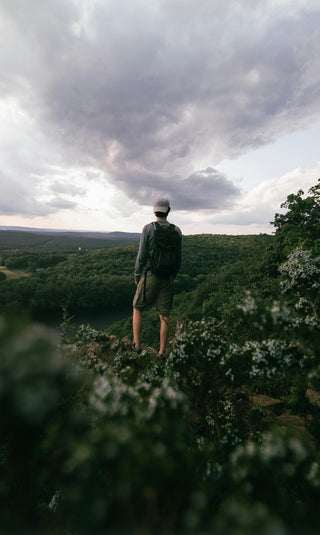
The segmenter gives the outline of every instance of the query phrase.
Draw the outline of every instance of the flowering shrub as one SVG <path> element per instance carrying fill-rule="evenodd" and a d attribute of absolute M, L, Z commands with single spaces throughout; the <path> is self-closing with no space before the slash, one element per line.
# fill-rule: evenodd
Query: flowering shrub
<path fill-rule="evenodd" d="M 291 289 L 298 289 L 300 293 L 302 287 L 307 288 L 311 287 L 319 289 L 320 285 L 319 281 L 320 267 L 320 257 L 313 258 L 311 250 L 305 250 L 299 246 L 290 254 L 286 262 L 281 265 L 279 269 L 280 273 L 286 277 L 280 284 L 285 291 Z"/>
<path fill-rule="evenodd" d="M 234 344 L 230 345 L 226 353 L 220 363 L 225 371 L 226 379 L 231 383 L 237 385 L 245 384 L 254 389 L 262 389 L 267 393 L 274 394 L 283 392 L 286 386 L 288 374 L 289 370 L 296 367 L 297 363 L 292 350 L 282 341 L 269 339 L 260 341 L 249 341 L 242 345 L 238 345 Z"/>
<path fill-rule="evenodd" d="M 202 320 L 197 322 L 189 322 L 188 329 L 176 338 L 172 351 L 168 360 L 168 369 L 173 375 L 176 380 L 179 387 L 188 392 L 191 396 L 196 393 L 196 396 L 204 396 L 212 394 L 215 385 L 219 385 L 221 378 L 221 374 L 219 364 L 226 347 L 225 341 L 215 328 L 214 322 Z"/>
<path fill-rule="evenodd" d="M 146 525 L 150 529 L 166 528 L 177 512 L 186 502 L 191 491 L 197 484 L 197 452 L 187 450 L 184 437 L 185 427 L 185 419 L 188 409 L 186 397 L 176 389 L 170 378 L 164 378 L 159 386 L 155 387 L 149 383 L 138 381 L 134 388 L 123 382 L 121 378 L 110 373 L 95 377 L 92 392 L 89 399 L 89 410 L 92 427 L 76 445 L 64 463 L 69 477 L 63 491 L 63 499 L 59 510 L 68 516 L 74 529 L 99 529 L 103 526 L 116 527 L 125 530 L 140 526 L 142 531 Z"/>
<path fill-rule="evenodd" d="M 281 282 L 281 286 L 284 292 L 293 294 L 296 298 L 296 308 L 301 310 L 305 313 L 303 318 L 304 322 L 314 324 L 319 322 L 319 309 L 320 287 L 320 257 L 313 257 L 312 252 L 299 247 L 290 254 L 286 262 L 281 265 L 279 270 L 283 278 Z"/>
<path fill-rule="evenodd" d="M 206 421 L 211 431 L 211 440 L 218 440 L 221 447 L 229 451 L 243 440 L 243 436 L 241 436 L 241 428 L 240 426 L 233 408 L 233 403 L 229 399 L 219 400 L 215 408 L 212 409 L 206 417 Z"/>
<path fill-rule="evenodd" d="M 226 385 L 237 387 L 245 385 L 252 389 L 263 388 L 265 392 L 274 393 L 282 392 L 285 388 L 289 373 L 301 368 L 301 355 L 295 347 L 288 346 L 287 340 L 267 339 L 259 341 L 248 341 L 242 344 L 227 344 L 224 338 L 216 331 L 214 323 L 203 320 L 199 322 L 190 323 L 186 332 L 177 337 L 173 350 L 168 361 L 168 368 L 173 375 L 179 387 L 189 395 L 202 400 L 207 397 L 212 398 L 216 392 L 217 400 L 221 399 Z"/>
<path fill-rule="evenodd" d="M 248 340 L 256 340 L 260 341 L 269 337 L 285 340 L 290 336 L 292 329 L 298 323 L 298 313 L 280 294 L 278 299 L 274 299 L 268 303 L 263 299 L 252 295 L 251 291 L 247 291 L 241 303 L 237 305 L 238 314 L 240 315 L 240 324 L 239 329 L 245 333 L 240 339 L 243 344 Z"/>
<path fill-rule="evenodd" d="M 228 389 L 228 380 L 232 382 L 232 377 L 235 371 L 226 365 L 227 343 L 213 320 L 190 322 L 187 331 L 179 335 L 176 339 L 173 349 L 167 362 L 166 373 L 173 377 L 179 389 L 187 395 L 192 411 L 191 429 L 193 432 L 195 443 L 199 444 L 200 437 L 205 441 L 200 443 L 208 445 L 208 441 L 220 449 L 221 459 L 225 457 L 232 448 L 247 437 L 248 430 L 247 425 L 243 417 L 234 411 L 234 407 L 237 401 L 236 391 Z M 244 384 L 239 381 L 236 386 Z"/>
<path fill-rule="evenodd" d="M 313 529 L 318 525 L 317 505 L 320 495 L 320 466 L 319 461 L 315 459 L 309 446 L 294 434 L 277 432 L 266 432 L 260 445 L 250 441 L 237 447 L 230 457 L 230 472 L 232 476 L 234 491 L 222 507 L 223 514 L 219 520 L 227 532 L 236 526 L 245 529 L 247 533 L 256 533 L 264 525 L 273 532 L 276 526 L 286 533 L 289 527 L 290 533 L 303 532 Z M 241 516 L 234 517 L 235 511 L 242 511 Z M 254 514 L 260 510 L 260 515 Z M 296 507 L 291 507 L 294 502 Z"/>
<path fill-rule="evenodd" d="M 110 338 L 108 334 L 103 331 L 98 331 L 90 326 L 91 325 L 86 325 L 82 324 L 78 329 L 75 335 L 75 340 L 78 345 L 83 345 L 90 342 L 108 342 Z"/>
<path fill-rule="evenodd" d="M 0 527 L 5 530 L 15 529 L 48 532 L 102 532 L 109 528 L 113 533 L 140 532 L 198 533 L 202 532 L 255 533 L 277 528 L 284 530 L 307 519 L 310 529 L 316 526 L 315 505 L 319 497 L 319 458 L 300 438 L 272 430 L 262 434 L 269 424 L 265 410 L 251 405 L 249 391 L 286 391 L 293 387 L 293 377 L 311 370 L 312 355 L 308 360 L 295 344 L 288 345 L 290 315 L 274 305 L 263 313 L 268 320 L 264 327 L 272 325 L 272 317 L 283 316 L 285 328 L 283 338 L 268 337 L 230 344 L 214 320 L 191 322 L 187 330 L 177 336 L 168 359 L 164 360 L 145 350 L 138 354 L 109 336 L 85 329 L 70 355 L 59 352 L 48 331 L 32 326 L 17 328 L 5 322 L 0 323 L 0 403 L 7 408 L 0 422 L 0 449 L 4 473 L 0 487 L 0 498 L 7 513 L 1 516 Z M 97 354 L 102 364 L 93 368 L 83 356 L 84 350 Z M 318 370 L 313 368 L 312 381 L 317 382 Z M 314 423 L 314 436 L 318 441 L 319 429 Z M 252 301 L 250 311 L 256 308 Z"/>

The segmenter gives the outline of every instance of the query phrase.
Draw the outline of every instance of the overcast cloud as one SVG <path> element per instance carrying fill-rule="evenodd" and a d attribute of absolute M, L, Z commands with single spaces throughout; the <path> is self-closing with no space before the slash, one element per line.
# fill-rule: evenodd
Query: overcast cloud
<path fill-rule="evenodd" d="M 263 0 L 221 2 L 215 0 L 0 0 L 0 95 L 5 132 L 1 134 L 1 213 L 35 215 L 50 213 L 54 210 L 75 208 L 86 190 L 84 184 L 70 179 L 74 168 L 95 169 L 98 175 L 137 204 L 146 205 L 159 194 L 170 196 L 177 211 L 226 210 L 239 201 L 243 192 L 241 187 L 216 168 L 222 160 L 236 158 L 293 132 L 310 128 L 320 122 L 320 3 L 312 0 Z M 67 179 L 49 171 L 56 165 L 69 170 Z"/>

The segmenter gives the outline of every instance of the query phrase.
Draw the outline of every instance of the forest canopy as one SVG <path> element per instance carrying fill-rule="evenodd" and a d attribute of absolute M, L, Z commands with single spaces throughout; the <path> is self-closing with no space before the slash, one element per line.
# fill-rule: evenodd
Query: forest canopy
<path fill-rule="evenodd" d="M 67 254 L 17 250 L 13 251 L 4 250 L 0 252 L 3 265 L 11 269 L 25 269 L 30 275 L 19 279 L 3 281 L 0 287 L 0 299 L 4 309 L 15 306 L 36 315 L 52 312 L 60 315 L 63 308 L 72 313 L 85 310 L 96 310 L 117 309 L 131 305 L 134 290 L 133 273 L 138 246 L 130 246 Z M 267 235 L 255 236 L 224 236 L 204 234 L 183 237 L 183 262 L 181 270 L 176 280 L 176 293 L 193 289 L 204 279 L 221 268 L 246 259 L 257 259 L 263 250 L 271 244 L 273 238 Z"/>

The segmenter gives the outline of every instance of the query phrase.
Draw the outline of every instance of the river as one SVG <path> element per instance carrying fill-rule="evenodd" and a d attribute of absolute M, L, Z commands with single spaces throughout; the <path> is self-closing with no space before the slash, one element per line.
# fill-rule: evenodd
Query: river
<path fill-rule="evenodd" d="M 101 330 L 106 328 L 117 321 L 130 318 L 132 314 L 132 306 L 125 309 L 109 311 L 85 311 L 78 314 L 70 316 L 70 325 L 72 326 L 88 325 L 97 330 Z M 55 316 L 42 316 L 39 318 L 35 318 L 36 321 L 61 333 L 61 327 L 62 319 Z"/>

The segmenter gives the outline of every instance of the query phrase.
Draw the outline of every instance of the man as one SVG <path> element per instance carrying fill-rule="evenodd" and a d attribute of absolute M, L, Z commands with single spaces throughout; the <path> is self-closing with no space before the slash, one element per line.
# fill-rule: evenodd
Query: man
<path fill-rule="evenodd" d="M 142 328 L 142 314 L 145 307 L 155 303 L 160 319 L 160 341 L 159 356 L 164 356 L 169 332 L 169 316 L 172 308 L 173 292 L 173 280 L 180 268 L 182 254 L 182 237 L 181 230 L 167 221 L 170 210 L 169 200 L 161 198 L 155 204 L 153 210 L 156 217 L 156 222 L 147 224 L 143 229 L 138 253 L 135 266 L 135 282 L 137 286 L 136 293 L 133 302 L 133 349 L 139 353 Z M 166 255 L 171 255 L 170 266 L 155 267 L 155 259 L 159 253 L 159 243 L 165 248 L 166 244 L 172 252 L 163 251 L 162 258 L 166 258 Z M 158 235 L 162 235 L 160 240 Z"/>

